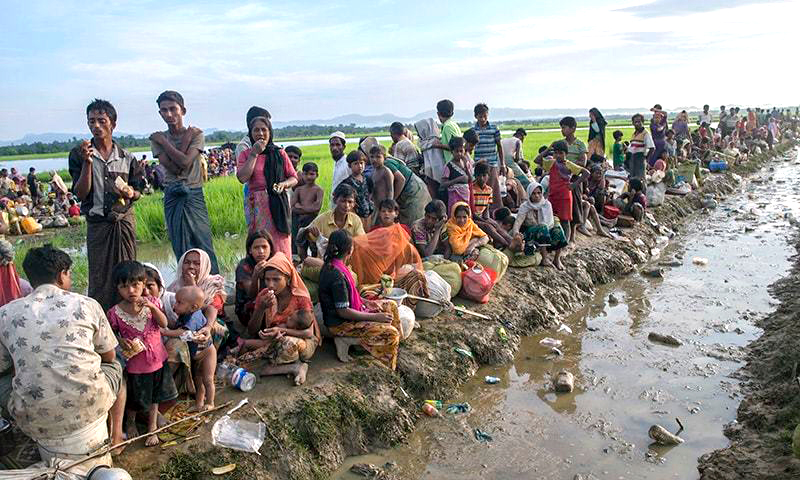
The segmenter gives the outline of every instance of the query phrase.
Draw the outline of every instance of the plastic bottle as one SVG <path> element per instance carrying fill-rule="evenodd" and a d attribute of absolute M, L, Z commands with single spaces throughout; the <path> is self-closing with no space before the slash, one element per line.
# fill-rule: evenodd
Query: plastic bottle
<path fill-rule="evenodd" d="M 422 406 L 422 412 L 431 417 L 435 417 L 440 415 L 438 410 L 432 405 L 428 403 L 424 403 Z"/>
<path fill-rule="evenodd" d="M 237 368 L 231 375 L 231 385 L 240 390 L 246 392 L 252 390 L 256 382 L 256 376 L 243 368 Z"/>
<path fill-rule="evenodd" d="M 485 383 L 490 384 L 496 384 L 500 382 L 501 380 L 500 378 L 492 376 L 485 376 Z"/>

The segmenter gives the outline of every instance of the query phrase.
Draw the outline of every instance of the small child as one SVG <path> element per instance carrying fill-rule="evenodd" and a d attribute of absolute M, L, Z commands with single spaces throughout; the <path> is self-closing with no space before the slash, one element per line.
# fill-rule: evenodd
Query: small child
<path fill-rule="evenodd" d="M 318 166 L 313 162 L 309 162 L 303 165 L 301 177 L 304 181 L 293 189 L 291 209 L 292 213 L 292 239 L 297 238 L 298 231 L 310 224 L 319 213 L 324 196 L 323 190 L 315 183 L 318 176 Z M 298 253 L 296 243 L 292 241 L 292 253 Z M 311 244 L 312 255 L 316 255 L 316 246 Z"/>
<path fill-rule="evenodd" d="M 614 201 L 616 207 L 620 209 L 621 213 L 633 217 L 637 222 L 642 220 L 647 204 L 647 199 L 644 193 L 644 187 L 641 180 L 637 178 L 633 178 L 629 180 L 629 191 L 624 193 Z"/>
<path fill-rule="evenodd" d="M 675 139 L 675 132 L 671 129 L 666 130 L 665 150 L 671 158 L 677 156 L 677 142 Z"/>
<path fill-rule="evenodd" d="M 70 206 L 68 210 L 68 215 L 71 217 L 79 217 L 80 215 L 80 208 L 75 200 L 76 199 L 71 199 L 70 202 Z"/>
<path fill-rule="evenodd" d="M 302 150 L 298 147 L 293 145 L 289 145 L 284 150 L 292 164 L 296 172 L 302 155 Z M 297 183 L 294 188 L 296 188 L 303 185 L 304 181 L 303 177 L 304 176 L 300 175 Z"/>
<path fill-rule="evenodd" d="M 205 298 L 203 290 L 195 286 L 186 286 L 179 289 L 176 293 L 173 308 L 178 317 L 176 325 L 176 329 L 168 331 L 168 335 L 180 337 L 186 339 L 193 363 L 197 365 L 198 373 L 193 376 L 196 390 L 195 403 L 195 410 L 200 411 L 214 409 L 215 391 L 214 377 L 217 356 L 216 349 L 210 338 L 210 332 L 205 332 L 208 322 L 202 311 Z"/>
<path fill-rule="evenodd" d="M 492 187 L 488 184 L 490 176 L 490 168 L 487 162 L 481 161 L 475 165 L 475 180 L 472 185 L 474 201 L 473 218 L 478 227 L 491 237 L 494 245 L 500 249 L 508 247 L 511 242 L 511 238 L 507 233 L 503 231 L 499 224 L 489 216 L 489 210 L 492 200 Z"/>
<path fill-rule="evenodd" d="M 614 142 L 612 151 L 613 165 L 613 170 L 620 171 L 624 169 L 625 159 L 625 146 L 621 141 L 623 137 L 623 132 L 620 130 L 615 130 L 612 135 L 614 139 Z"/>
<path fill-rule="evenodd" d="M 425 213 L 424 217 L 414 222 L 411 228 L 411 241 L 417 249 L 421 257 L 425 258 L 435 254 L 443 252 L 443 242 L 440 242 L 447 219 L 447 213 L 445 204 L 440 200 L 433 200 L 425 206 Z"/>
<path fill-rule="evenodd" d="M 380 204 L 377 213 L 377 218 L 372 230 L 384 227 L 390 227 L 397 223 L 398 223 L 399 211 L 399 206 L 395 200 L 391 199 L 385 199 Z M 400 224 L 409 235 L 411 235 L 411 230 L 405 225 Z"/>
<path fill-rule="evenodd" d="M 453 157 L 451 161 L 445 165 L 442 175 L 441 188 L 446 190 L 448 194 L 448 209 L 452 209 L 455 203 L 462 202 L 470 203 L 470 197 L 471 169 L 467 162 L 467 156 L 465 147 L 466 143 L 463 137 L 452 137 L 449 142 L 449 147 Z"/>
<path fill-rule="evenodd" d="M 158 405 L 163 402 L 174 400 L 178 395 L 170 369 L 165 364 L 168 354 L 162 342 L 160 328 L 167 328 L 167 319 L 157 298 L 150 295 L 145 290 L 146 273 L 143 265 L 135 261 L 124 261 L 115 266 L 112 273 L 112 280 L 122 300 L 107 312 L 108 321 L 113 331 L 117 334 L 123 355 L 127 360 L 125 367 L 127 374 L 127 420 L 126 431 L 130 439 L 138 435 L 135 422 L 136 411 L 146 411 L 148 415 L 148 433 L 157 430 Z M 149 435 L 144 443 L 148 446 L 153 446 L 159 443 L 158 435 Z"/>
<path fill-rule="evenodd" d="M 355 209 L 356 214 L 362 219 L 366 229 L 369 229 L 370 221 L 375 209 L 372 199 L 373 187 L 373 180 L 363 175 L 366 162 L 365 155 L 359 150 L 354 150 L 347 155 L 346 160 L 352 174 L 341 183 L 352 186 L 355 190 L 357 195 Z"/>
<path fill-rule="evenodd" d="M 530 181 L 535 181 L 536 179 L 532 173 L 530 168 L 530 164 L 531 163 L 526 160 L 522 160 L 522 161 L 518 163 L 519 166 L 522 171 L 528 179 Z"/>
<path fill-rule="evenodd" d="M 372 196 L 373 205 L 379 205 L 384 199 L 394 199 L 394 176 L 392 172 L 385 164 L 386 148 L 382 145 L 375 145 L 370 150 L 369 154 L 371 163 L 373 167 L 372 180 L 373 185 Z"/>

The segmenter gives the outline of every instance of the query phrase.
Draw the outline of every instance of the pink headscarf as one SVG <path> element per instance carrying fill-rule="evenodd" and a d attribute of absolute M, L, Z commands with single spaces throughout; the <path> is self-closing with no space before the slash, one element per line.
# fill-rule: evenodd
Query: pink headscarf
<path fill-rule="evenodd" d="M 200 257 L 200 266 L 196 281 L 198 287 L 203 290 L 205 297 L 204 305 L 208 306 L 212 304 L 216 295 L 221 295 L 223 304 L 227 296 L 225 289 L 225 279 L 220 275 L 211 275 L 211 264 L 209 255 L 205 251 L 195 248 L 187 251 L 182 255 L 178 262 L 177 273 L 176 280 L 166 289 L 171 292 L 176 292 L 185 285 L 183 281 L 182 272 L 183 264 L 187 255 L 194 252 L 198 253 Z"/>

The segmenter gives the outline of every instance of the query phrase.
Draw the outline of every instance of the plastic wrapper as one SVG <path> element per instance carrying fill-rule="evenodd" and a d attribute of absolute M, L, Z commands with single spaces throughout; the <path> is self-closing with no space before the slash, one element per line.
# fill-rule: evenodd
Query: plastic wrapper
<path fill-rule="evenodd" d="M 214 424 L 211 431 L 213 445 L 232 449 L 242 451 L 260 454 L 259 451 L 264 441 L 266 433 L 266 426 L 261 422 L 256 423 L 243 420 L 235 420 L 226 415 L 217 420 Z"/>
<path fill-rule="evenodd" d="M 130 340 L 130 349 L 122 349 L 122 354 L 125 359 L 128 360 L 145 350 L 145 346 L 141 339 L 137 337 Z"/>

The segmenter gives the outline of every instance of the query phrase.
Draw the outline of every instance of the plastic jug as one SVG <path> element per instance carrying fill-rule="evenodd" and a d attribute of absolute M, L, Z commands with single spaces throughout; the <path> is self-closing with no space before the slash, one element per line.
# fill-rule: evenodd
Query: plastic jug
<path fill-rule="evenodd" d="M 491 269 L 482 267 L 480 264 L 476 264 L 462 273 L 462 284 L 461 295 L 465 298 L 480 303 L 488 303 L 489 295 L 495 283 L 496 273 Z"/>
<path fill-rule="evenodd" d="M 709 163 L 709 170 L 712 172 L 718 172 L 723 171 L 728 169 L 728 165 L 726 161 L 713 161 Z"/>

